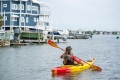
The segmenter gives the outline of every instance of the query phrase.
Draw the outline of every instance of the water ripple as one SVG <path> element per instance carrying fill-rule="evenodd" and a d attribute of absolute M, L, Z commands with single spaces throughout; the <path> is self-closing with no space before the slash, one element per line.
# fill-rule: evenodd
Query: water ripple
<path fill-rule="evenodd" d="M 85 71 L 78 74 L 69 76 L 68 73 L 66 76 L 56 77 L 52 77 L 51 70 L 53 68 L 62 65 L 62 59 L 59 58 L 63 51 L 60 50 L 52 47 L 47 44 L 38 44 L 22 46 L 15 46 L 0 48 L 0 80 L 120 80 L 120 76 L 119 78 L 120 72 L 120 56 L 119 51 L 120 53 L 120 47 L 119 40 L 116 40 L 116 36 L 94 36 L 93 39 L 85 39 L 87 40 L 81 39 L 76 39 L 68 40 L 68 43 L 61 43 L 57 44 L 62 48 L 65 49 L 65 47 L 70 45 L 73 49 L 73 53 L 84 60 L 91 60 L 92 58 L 96 58 L 96 60 L 95 65 L 100 66 L 103 70 L 102 72 L 98 72 L 90 70 Z"/>

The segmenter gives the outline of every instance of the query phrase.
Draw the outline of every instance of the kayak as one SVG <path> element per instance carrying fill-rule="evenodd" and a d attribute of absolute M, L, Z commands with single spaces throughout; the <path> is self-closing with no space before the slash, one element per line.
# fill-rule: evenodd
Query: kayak
<path fill-rule="evenodd" d="M 50 71 L 52 71 L 52 74 L 56 75 L 57 74 L 61 74 L 70 73 L 79 72 L 90 69 L 91 67 L 91 65 L 93 65 L 95 61 L 95 59 L 91 59 L 93 60 L 86 61 L 86 63 L 82 65 L 81 64 L 75 65 L 65 65 L 54 68 Z"/>

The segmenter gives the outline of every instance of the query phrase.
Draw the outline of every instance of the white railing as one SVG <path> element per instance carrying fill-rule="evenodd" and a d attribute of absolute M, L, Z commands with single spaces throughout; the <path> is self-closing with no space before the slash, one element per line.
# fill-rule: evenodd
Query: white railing
<path fill-rule="evenodd" d="M 51 11 L 40 11 L 40 15 L 49 15 L 47 16 L 51 15 Z"/>

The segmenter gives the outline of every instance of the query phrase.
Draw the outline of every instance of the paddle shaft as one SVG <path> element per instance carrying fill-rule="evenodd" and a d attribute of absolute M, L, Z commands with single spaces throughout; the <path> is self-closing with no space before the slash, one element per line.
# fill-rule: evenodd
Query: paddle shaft
<path fill-rule="evenodd" d="M 63 51 L 65 51 L 65 50 L 59 47 L 57 47 Z"/>

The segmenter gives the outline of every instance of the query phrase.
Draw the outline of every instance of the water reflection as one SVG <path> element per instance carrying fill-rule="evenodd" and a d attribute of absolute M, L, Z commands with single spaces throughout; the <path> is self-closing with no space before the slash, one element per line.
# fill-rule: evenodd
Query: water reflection
<path fill-rule="evenodd" d="M 73 72 L 75 73 L 71 73 L 59 74 L 52 74 L 53 79 L 54 78 L 58 78 L 64 80 L 64 79 L 67 80 L 75 80 L 75 77 L 79 75 L 80 75 L 81 72 Z"/>

